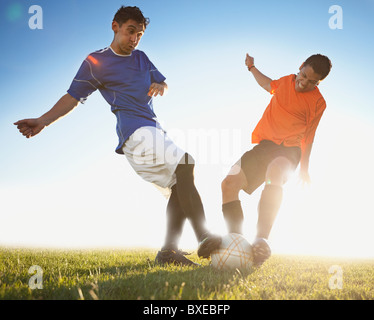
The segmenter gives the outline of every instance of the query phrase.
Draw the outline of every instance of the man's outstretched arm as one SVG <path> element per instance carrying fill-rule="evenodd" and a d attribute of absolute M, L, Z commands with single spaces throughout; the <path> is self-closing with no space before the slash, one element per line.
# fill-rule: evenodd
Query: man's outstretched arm
<path fill-rule="evenodd" d="M 66 94 L 60 98 L 60 99 L 50 110 L 38 118 L 20 120 L 14 123 L 17 127 L 21 134 L 27 138 L 33 137 L 42 131 L 43 129 L 56 121 L 69 113 L 78 105 L 79 101 L 74 98 L 69 94 Z"/>
<path fill-rule="evenodd" d="M 246 54 L 246 56 L 245 63 L 249 70 L 252 73 L 256 80 L 259 85 L 266 90 L 266 91 L 271 92 L 271 87 L 270 83 L 272 82 L 272 79 L 271 79 L 260 72 L 254 65 L 254 58 Z"/>

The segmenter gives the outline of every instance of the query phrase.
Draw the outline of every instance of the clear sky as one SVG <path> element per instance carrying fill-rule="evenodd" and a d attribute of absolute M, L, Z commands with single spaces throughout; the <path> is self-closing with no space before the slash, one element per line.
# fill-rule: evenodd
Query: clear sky
<path fill-rule="evenodd" d="M 96 0 L 32 1 L 2 0 L 0 4 L 0 89 L 0 245 L 75 247 L 130 247 L 134 246 L 161 247 L 164 238 L 166 201 L 156 189 L 136 176 L 124 157 L 114 153 L 117 142 L 114 116 L 98 91 L 92 94 L 85 104 L 32 139 L 24 139 L 13 124 L 16 120 L 39 116 L 51 108 L 66 91 L 84 58 L 91 52 L 108 46 L 112 40 L 111 20 L 120 5 L 137 5 L 151 21 L 139 46 L 166 77 L 169 88 L 168 95 L 154 99 L 155 111 L 164 127 L 178 144 L 196 158 L 196 184 L 203 199 L 209 226 L 217 233 L 226 233 L 222 216 L 220 183 L 233 163 L 251 147 L 250 134 L 270 100 L 270 95 L 258 86 L 244 65 L 245 53 L 253 55 L 257 68 L 273 79 L 296 72 L 303 61 L 312 54 L 321 53 L 329 56 L 333 65 L 332 73 L 319 85 L 327 103 L 327 109 L 318 128 L 311 158 L 310 170 L 312 185 L 305 190 L 297 186 L 296 175 L 285 187 L 285 197 L 271 237 L 274 252 L 339 256 L 374 257 L 374 206 L 372 201 L 374 121 L 372 94 L 372 59 L 374 55 L 373 0 L 302 1 L 187 0 L 100 1 Z M 255 231 L 257 202 L 262 188 L 251 196 L 241 195 L 245 216 L 246 237 L 251 241 Z M 31 5 L 39 5 L 43 11 L 43 29 L 30 30 L 29 19 L 34 15 L 28 11 Z M 329 7 L 338 4 L 343 10 L 343 29 L 331 29 Z M 195 249 L 197 244 L 190 227 L 187 223 L 181 242 L 181 247 Z"/>

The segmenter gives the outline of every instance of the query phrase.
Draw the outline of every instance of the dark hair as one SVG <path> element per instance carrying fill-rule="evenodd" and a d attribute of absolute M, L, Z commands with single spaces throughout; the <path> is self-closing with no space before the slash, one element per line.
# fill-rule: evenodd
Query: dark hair
<path fill-rule="evenodd" d="M 311 56 L 304 62 L 304 66 L 308 65 L 312 67 L 315 73 L 316 73 L 322 76 L 321 80 L 322 80 L 327 77 L 332 67 L 332 65 L 330 59 L 326 56 L 320 54 L 316 54 Z"/>
<path fill-rule="evenodd" d="M 139 23 L 144 25 L 144 29 L 149 24 L 150 20 L 150 19 L 144 17 L 142 12 L 138 7 L 134 6 L 133 7 L 129 6 L 121 6 L 121 7 L 116 13 L 112 21 L 116 21 L 119 25 L 121 28 L 121 25 L 131 19 L 134 20 Z"/>

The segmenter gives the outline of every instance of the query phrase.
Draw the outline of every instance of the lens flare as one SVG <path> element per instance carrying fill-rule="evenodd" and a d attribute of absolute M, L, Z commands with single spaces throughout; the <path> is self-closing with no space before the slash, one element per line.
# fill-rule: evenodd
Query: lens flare
<path fill-rule="evenodd" d="M 23 8 L 21 4 L 19 3 L 12 3 L 11 6 L 10 4 L 6 10 L 6 17 L 9 21 L 14 22 L 18 20 L 22 17 L 23 12 Z"/>
<path fill-rule="evenodd" d="M 98 60 L 90 55 L 86 58 L 95 65 L 99 64 L 98 63 Z"/>

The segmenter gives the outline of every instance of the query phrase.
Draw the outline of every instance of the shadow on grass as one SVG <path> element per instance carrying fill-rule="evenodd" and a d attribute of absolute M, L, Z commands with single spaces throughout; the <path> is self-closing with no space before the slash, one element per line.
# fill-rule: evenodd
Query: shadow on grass
<path fill-rule="evenodd" d="M 27 263 L 15 273 L 10 272 L 2 276 L 0 286 L 0 299 L 9 300 L 24 300 L 28 299 L 43 300 L 92 300 L 97 299 L 106 300 L 175 300 L 218 299 L 218 293 L 222 298 L 222 292 L 229 291 L 234 287 L 233 283 L 250 275 L 254 270 L 237 271 L 219 271 L 210 266 L 208 260 L 198 261 L 204 265 L 197 267 L 184 267 L 171 265 L 165 266 L 160 266 L 154 263 L 154 254 L 150 253 L 139 257 L 122 256 L 113 262 L 109 256 L 90 260 L 86 259 L 81 264 L 78 255 L 69 255 L 62 259 L 52 256 L 41 263 L 37 261 L 43 269 L 43 288 L 32 290 L 28 287 L 31 275 L 27 273 L 28 267 Z M 198 260 L 196 254 L 192 259 Z"/>
<path fill-rule="evenodd" d="M 99 282 L 97 296 L 101 299 L 150 300 L 176 300 L 217 299 L 217 293 L 222 294 L 222 290 L 229 289 L 233 282 L 241 278 L 243 279 L 255 271 L 255 269 L 242 270 L 222 271 L 217 270 L 208 265 L 197 267 L 168 266 L 162 267 L 148 261 L 148 265 L 146 269 L 139 270 L 132 272 L 128 272 L 128 269 L 123 269 L 121 273 L 114 279 Z M 114 270 L 104 270 L 102 272 L 110 272 Z"/>

